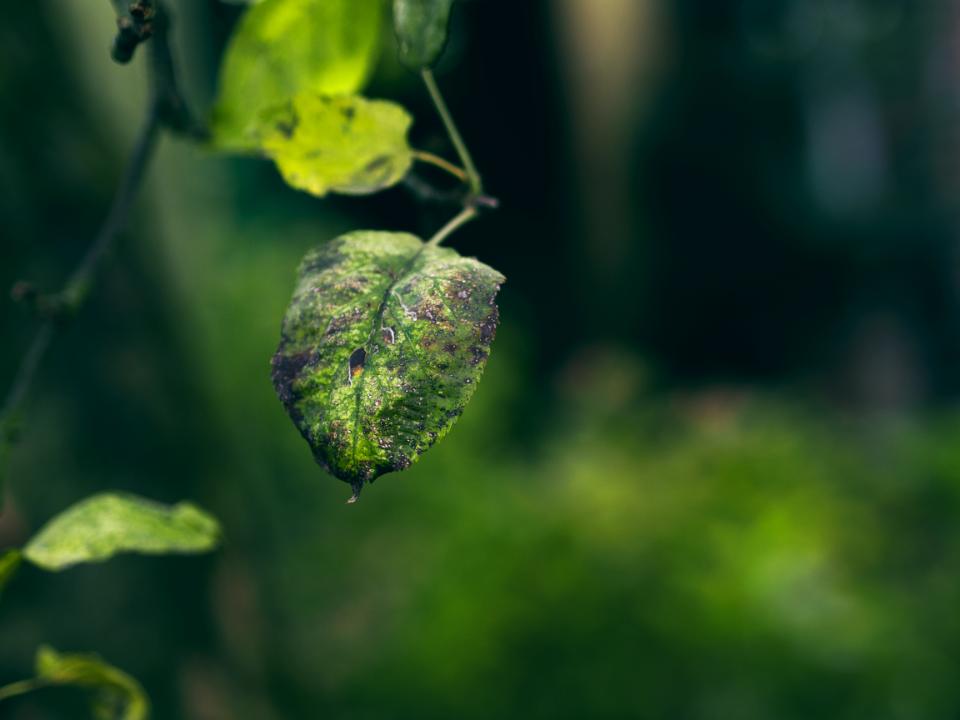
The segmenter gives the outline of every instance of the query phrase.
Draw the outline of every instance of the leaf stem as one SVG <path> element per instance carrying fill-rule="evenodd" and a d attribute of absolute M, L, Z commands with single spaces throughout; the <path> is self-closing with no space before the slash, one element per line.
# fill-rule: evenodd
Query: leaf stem
<path fill-rule="evenodd" d="M 474 206 L 468 206 L 451 220 L 432 237 L 426 244 L 428 246 L 437 246 L 458 228 L 475 218 L 479 216 L 479 212 Z"/>
<path fill-rule="evenodd" d="M 424 151 L 413 150 L 412 155 L 414 159 L 436 166 L 454 175 L 464 182 L 469 182 L 469 176 L 463 169 L 456 166 L 441 157 L 435 155 Z"/>
<path fill-rule="evenodd" d="M 472 193 L 480 196 L 483 192 L 482 180 L 473 162 L 469 152 L 458 130 L 442 96 L 430 69 L 425 67 L 422 71 L 422 76 L 436 108 L 455 147 L 467 174 Z"/>

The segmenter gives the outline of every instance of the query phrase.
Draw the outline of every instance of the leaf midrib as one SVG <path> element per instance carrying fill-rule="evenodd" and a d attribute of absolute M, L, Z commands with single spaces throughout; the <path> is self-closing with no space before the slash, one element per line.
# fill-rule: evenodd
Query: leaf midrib
<path fill-rule="evenodd" d="M 406 264 L 401 268 L 396 277 L 384 291 L 371 331 L 366 344 L 370 345 L 373 341 L 378 327 L 382 325 L 383 317 L 386 310 L 389 296 L 399 282 L 406 278 L 406 274 L 426 249 L 431 246 L 421 240 L 421 246 Z M 359 438 L 359 421 L 361 398 L 361 392 L 366 381 L 366 377 L 369 373 L 363 372 L 354 389 L 356 400 L 356 406 L 353 431 L 354 437 L 352 463 L 356 473 L 357 465 L 357 446 Z M 398 319 L 396 319 L 398 327 L 412 348 L 412 344 Z M 420 366 L 428 370 L 415 351 L 411 349 L 412 354 Z M 347 361 L 349 374 L 349 355 Z"/>

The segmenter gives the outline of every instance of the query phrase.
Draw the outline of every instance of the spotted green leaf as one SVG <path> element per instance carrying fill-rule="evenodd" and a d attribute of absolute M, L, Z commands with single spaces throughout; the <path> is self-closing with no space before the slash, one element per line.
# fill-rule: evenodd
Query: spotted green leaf
<path fill-rule="evenodd" d="M 3 589 L 16 573 L 22 560 L 22 555 L 18 549 L 9 550 L 0 557 L 0 594 L 2 594 Z"/>
<path fill-rule="evenodd" d="M 474 391 L 485 366 L 498 321 L 495 297 L 504 276 L 473 258 L 462 257 L 452 249 L 429 245 L 407 233 L 357 231 L 340 237 L 311 251 L 302 261 L 293 298 L 283 322 L 282 337 L 273 361 L 272 378 L 278 395 L 323 469 L 353 486 L 355 501 L 364 483 L 388 472 L 406 469 L 452 428 Z"/>
<path fill-rule="evenodd" d="M 369 100 L 356 96 L 330 98 L 312 93 L 305 93 L 261 113 L 258 123 L 251 129 L 251 135 L 265 154 L 274 159 L 285 180 L 292 186 L 319 196 L 332 192 L 355 195 L 373 193 L 397 183 L 404 177 L 414 159 L 406 137 L 413 118 L 400 105 L 384 100 Z"/>
<path fill-rule="evenodd" d="M 246 131 L 263 109 L 307 91 L 329 95 L 352 94 L 361 90 L 369 78 L 379 53 L 382 16 L 381 0 L 263 0 L 250 8 L 242 18 L 228 45 L 221 66 L 218 89 L 218 100 L 212 116 L 213 142 L 217 148 L 229 150 L 254 150 Z"/>
<path fill-rule="evenodd" d="M 409 68 L 416 71 L 434 66 L 442 54 L 447 41 L 452 7 L 454 0 L 394 0 L 393 6 L 395 31 L 398 39 L 401 61 Z"/>
<path fill-rule="evenodd" d="M 45 645 L 38 648 L 36 659 L 36 677 L 0 688 L 0 700 L 49 686 L 60 686 L 69 685 L 97 689 L 97 693 L 92 704 L 93 717 L 99 720 L 145 720 L 150 714 L 149 699 L 139 682 L 126 673 L 106 663 L 95 654 L 60 654 L 50 647 Z"/>
<path fill-rule="evenodd" d="M 136 552 L 145 554 L 200 553 L 213 549 L 220 539 L 220 528 L 216 520 L 189 502 L 182 502 L 170 507 L 131 495 L 102 493 L 83 500 L 50 520 L 25 546 L 23 554 L 27 560 L 46 570 L 59 571 L 79 563 L 102 562 L 120 552 Z"/>

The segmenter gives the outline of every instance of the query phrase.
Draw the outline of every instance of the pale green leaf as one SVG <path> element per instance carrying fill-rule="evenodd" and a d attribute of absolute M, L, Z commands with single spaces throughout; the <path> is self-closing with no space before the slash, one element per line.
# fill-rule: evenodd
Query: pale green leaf
<path fill-rule="evenodd" d="M 343 194 L 369 194 L 398 183 L 404 176 L 413 161 L 406 134 L 413 119 L 402 107 L 389 101 L 369 100 L 356 96 L 330 98 L 307 93 L 263 112 L 251 135 L 265 154 L 274 159 L 285 180 L 293 187 L 321 196 L 331 191 Z"/>
<path fill-rule="evenodd" d="M 18 550 L 12 549 L 0 556 L 0 595 L 8 582 L 13 578 L 17 571 L 22 560 L 22 553 Z"/>
<path fill-rule="evenodd" d="M 351 94 L 360 91 L 366 83 L 376 62 L 380 46 L 381 0 L 264 0 L 249 9 L 242 18 L 228 45 L 221 65 L 217 103 L 212 116 L 213 142 L 217 148 L 232 150 L 253 150 L 246 132 L 250 124 L 255 122 L 261 110 L 307 91 L 329 95 Z"/>
<path fill-rule="evenodd" d="M 308 253 L 300 266 L 297 287 L 283 323 L 282 338 L 273 361 L 272 377 L 277 393 L 323 469 L 353 486 L 356 498 L 364 481 L 410 466 L 452 427 L 470 398 L 483 371 L 499 319 L 494 299 L 504 276 L 473 258 L 464 258 L 452 249 L 428 245 L 412 234 L 360 231 L 346 234 Z"/>
<path fill-rule="evenodd" d="M 395 31 L 398 39 L 400 58 L 404 65 L 415 71 L 434 66 L 441 56 L 447 41 L 452 7 L 454 0 L 394 0 L 393 5 Z"/>
<path fill-rule="evenodd" d="M 120 552 L 136 552 L 146 554 L 201 553 L 213 549 L 219 541 L 220 529 L 216 520 L 189 502 L 182 502 L 172 506 L 164 506 L 136 496 L 104 493 L 83 500 L 52 519 L 29 541 L 23 551 L 24 558 L 45 570 L 58 571 L 79 563 L 102 562 Z"/>

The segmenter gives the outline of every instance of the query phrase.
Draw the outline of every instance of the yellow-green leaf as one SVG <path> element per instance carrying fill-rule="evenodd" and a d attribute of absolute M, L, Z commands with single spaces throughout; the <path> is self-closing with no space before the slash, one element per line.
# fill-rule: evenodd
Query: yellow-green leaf
<path fill-rule="evenodd" d="M 136 496 L 102 493 L 83 500 L 52 519 L 26 545 L 22 553 L 27 560 L 46 570 L 59 571 L 79 563 L 102 562 L 119 552 L 136 552 L 145 554 L 198 553 L 207 552 L 216 546 L 220 537 L 219 524 L 213 517 L 188 502 L 165 506 Z"/>
<path fill-rule="evenodd" d="M 404 177 L 412 162 L 412 152 L 406 136 L 413 119 L 402 106 L 388 101 L 367 99 L 357 96 L 331 98 L 311 93 L 304 93 L 287 102 L 264 111 L 251 134 L 260 149 L 274 159 L 287 184 L 318 196 L 331 192 L 356 195 L 373 193 L 397 183 Z"/>
<path fill-rule="evenodd" d="M 249 9 L 243 17 L 228 45 L 221 67 L 217 102 L 212 120 L 214 146 L 230 150 L 252 150 L 246 131 L 262 109 L 306 91 L 332 95 L 357 93 L 366 83 L 378 58 L 382 17 L 381 0 L 264 0 Z"/>
<path fill-rule="evenodd" d="M 92 715 L 97 720 L 145 720 L 150 714 L 150 702 L 141 685 L 130 675 L 106 663 L 95 654 L 59 654 L 51 647 L 44 645 L 38 648 L 36 659 L 36 677 L 0 688 L 0 700 L 40 689 L 44 687 L 70 685 L 99 690 L 92 703 Z"/>

